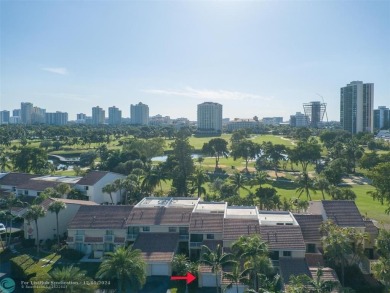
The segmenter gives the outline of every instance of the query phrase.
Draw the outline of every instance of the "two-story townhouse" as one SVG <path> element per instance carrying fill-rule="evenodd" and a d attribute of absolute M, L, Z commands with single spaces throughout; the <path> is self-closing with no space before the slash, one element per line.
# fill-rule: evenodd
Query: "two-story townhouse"
<path fill-rule="evenodd" d="M 16 193 L 19 186 L 28 182 L 30 179 L 41 176 L 37 175 L 24 173 L 8 172 L 10 173 L 0 173 L 0 192 L 6 194 L 13 193 L 11 192 Z"/>
<path fill-rule="evenodd" d="M 82 206 L 96 206 L 99 204 L 92 202 L 88 201 L 67 199 L 57 198 L 49 198 L 38 204 L 43 207 L 45 211 L 45 216 L 38 219 L 39 236 L 40 240 L 52 239 L 56 239 L 57 232 L 62 238 L 67 231 L 69 224 L 74 217 L 78 211 Z M 32 239 L 36 237 L 36 227 L 34 221 L 30 221 L 24 220 L 24 235 L 25 239 Z M 65 204 L 66 208 L 62 210 L 58 213 L 58 233 L 57 230 L 57 218 L 55 213 L 48 211 L 49 206 L 56 201 L 62 202 Z M 26 212 L 28 208 L 25 208 L 21 211 L 19 211 L 18 215 L 21 216 Z"/>
<path fill-rule="evenodd" d="M 126 223 L 134 206 L 102 205 L 98 205 L 96 206 L 82 206 L 78 211 L 68 226 L 68 237 L 67 242 L 69 247 L 78 250 L 95 258 L 101 258 L 105 252 L 114 251 L 115 248 L 125 244 L 126 240 L 127 228 Z"/>
<path fill-rule="evenodd" d="M 111 203 L 111 199 L 110 194 L 102 192 L 102 189 L 108 184 L 112 184 L 115 180 L 120 179 L 124 179 L 125 177 L 124 175 L 116 173 L 105 171 L 91 171 L 75 183 L 75 188 L 79 190 L 85 194 L 88 198 L 88 200 L 93 201 L 99 203 Z M 122 195 L 120 189 L 116 192 L 111 193 L 114 205 L 115 204 L 122 202 Z"/>

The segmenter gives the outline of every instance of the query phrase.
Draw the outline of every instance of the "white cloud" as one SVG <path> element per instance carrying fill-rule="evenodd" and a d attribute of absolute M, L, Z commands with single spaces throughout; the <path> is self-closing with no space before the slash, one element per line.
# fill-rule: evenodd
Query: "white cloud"
<path fill-rule="evenodd" d="M 191 87 L 185 87 L 187 88 L 177 90 L 151 89 L 143 90 L 143 92 L 159 95 L 165 95 L 174 96 L 187 97 L 199 99 L 203 100 L 207 99 L 208 100 L 249 100 L 247 99 L 255 100 L 270 100 L 270 97 L 266 97 L 259 95 L 255 94 L 236 91 L 219 90 L 199 89 L 195 89 Z"/>
<path fill-rule="evenodd" d="M 68 70 L 66 68 L 62 67 L 44 67 L 46 68 L 41 68 L 42 70 L 53 73 L 62 75 L 66 75 L 68 74 Z"/>

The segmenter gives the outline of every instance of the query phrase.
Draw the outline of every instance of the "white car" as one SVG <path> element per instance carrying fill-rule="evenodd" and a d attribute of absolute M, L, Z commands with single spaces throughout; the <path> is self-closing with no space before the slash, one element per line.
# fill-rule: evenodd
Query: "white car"
<path fill-rule="evenodd" d="M 6 228 L 4 224 L 0 223 L 0 233 L 6 232 Z"/>

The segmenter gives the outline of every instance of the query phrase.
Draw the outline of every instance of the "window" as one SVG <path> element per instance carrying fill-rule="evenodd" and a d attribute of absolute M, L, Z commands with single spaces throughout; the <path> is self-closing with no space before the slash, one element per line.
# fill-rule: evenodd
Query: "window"
<path fill-rule="evenodd" d="M 315 253 L 316 251 L 316 245 L 314 244 L 307 244 L 307 253 Z"/>
<path fill-rule="evenodd" d="M 24 190 L 24 195 L 28 195 L 28 190 Z"/>
<path fill-rule="evenodd" d="M 207 234 L 206 238 L 207 236 L 207 239 L 213 240 L 214 238 L 214 234 Z"/>
<path fill-rule="evenodd" d="M 134 234 L 138 235 L 140 230 L 140 228 L 138 227 L 128 227 L 128 234 Z"/>
<path fill-rule="evenodd" d="M 16 187 L 14 185 L 12 188 L 13 193 L 14 192 L 16 191 Z"/>
<path fill-rule="evenodd" d="M 170 233 L 174 233 L 177 232 L 177 228 L 175 227 L 169 227 L 169 231 Z"/>
<path fill-rule="evenodd" d="M 283 251 L 283 256 L 286 257 L 291 257 L 291 251 Z"/>
<path fill-rule="evenodd" d="M 187 235 L 189 234 L 189 230 L 188 227 L 179 227 L 179 234 L 182 235 Z"/>
<path fill-rule="evenodd" d="M 85 234 L 85 230 L 76 230 L 76 235 L 84 235 Z"/>
<path fill-rule="evenodd" d="M 150 232 L 150 227 L 146 226 L 142 228 L 142 231 L 145 232 Z"/>
<path fill-rule="evenodd" d="M 86 185 L 84 189 L 87 190 L 90 188 L 87 186 Z"/>
<path fill-rule="evenodd" d="M 106 235 L 114 235 L 113 230 L 106 230 Z"/>
<path fill-rule="evenodd" d="M 279 251 L 272 251 L 271 250 L 270 255 L 271 260 L 275 260 L 273 261 L 279 260 Z"/>

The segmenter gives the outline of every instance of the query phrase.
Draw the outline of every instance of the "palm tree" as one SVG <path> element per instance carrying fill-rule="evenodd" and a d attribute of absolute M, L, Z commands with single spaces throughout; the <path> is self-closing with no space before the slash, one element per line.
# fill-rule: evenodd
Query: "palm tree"
<path fill-rule="evenodd" d="M 55 187 L 55 190 L 60 194 L 62 198 L 66 198 L 67 195 L 71 192 L 71 188 L 69 184 L 65 183 L 61 183 Z"/>
<path fill-rule="evenodd" d="M 313 181 L 308 175 L 308 173 L 304 172 L 303 172 L 300 177 L 299 182 L 299 187 L 296 191 L 299 195 L 298 194 L 298 199 L 305 191 L 308 200 L 311 200 L 310 191 L 310 190 L 314 192 L 312 193 L 316 193 L 316 190 L 314 186 Z"/>
<path fill-rule="evenodd" d="M 141 187 L 151 192 L 158 186 L 160 186 L 160 189 L 162 193 L 162 186 L 161 182 L 163 181 L 164 183 L 168 179 L 161 165 L 157 165 L 159 166 L 152 166 L 146 173 L 141 184 Z"/>
<path fill-rule="evenodd" d="M 191 264 L 187 256 L 183 254 L 177 254 L 179 255 L 175 255 L 172 262 L 172 268 L 176 273 L 178 275 L 184 276 L 190 269 Z"/>
<path fill-rule="evenodd" d="M 268 256 L 268 247 L 266 243 L 257 235 L 251 236 L 241 236 L 238 240 L 234 242 L 232 246 L 232 250 L 237 257 L 245 261 L 244 267 L 251 268 L 251 279 L 253 280 L 254 288 L 256 291 L 259 286 L 258 278 L 258 274 L 261 273 L 268 275 L 273 271 L 272 263 Z"/>
<path fill-rule="evenodd" d="M 260 189 L 262 186 L 262 185 L 268 182 L 268 176 L 267 172 L 263 171 L 257 171 L 255 175 L 250 181 L 250 186 L 252 187 L 258 185 Z"/>
<path fill-rule="evenodd" d="M 56 215 L 57 236 L 57 245 L 59 245 L 60 244 L 59 239 L 60 235 L 59 230 L 59 226 L 58 215 L 60 211 L 65 209 L 66 208 L 66 204 L 64 202 L 60 201 L 56 201 L 52 203 L 51 203 L 48 208 L 48 211 L 52 212 L 50 213 L 55 213 Z"/>
<path fill-rule="evenodd" d="M 58 288 L 62 286 L 55 286 L 46 292 L 53 293 L 61 292 L 68 293 L 66 292 L 82 293 L 87 292 L 93 293 L 97 288 L 94 281 L 90 278 L 86 276 L 86 271 L 81 271 L 79 267 L 75 267 L 71 266 L 67 266 L 60 268 L 56 268 L 49 273 L 50 281 L 55 284 L 59 284 L 62 282 L 66 282 L 66 288 Z"/>
<path fill-rule="evenodd" d="M 233 287 L 234 285 L 236 288 L 236 293 L 240 293 L 238 288 L 239 284 L 244 284 L 244 285 L 249 283 L 249 279 L 248 277 L 249 273 L 251 270 L 251 268 L 247 268 L 243 270 L 241 270 L 240 266 L 237 264 L 235 264 L 231 272 L 225 272 L 223 277 L 230 281 L 226 288 L 229 289 Z"/>
<path fill-rule="evenodd" d="M 209 177 L 204 170 L 199 168 L 195 170 L 191 177 L 192 185 L 191 193 L 193 193 L 197 191 L 197 195 L 199 199 L 200 198 L 202 194 L 206 194 L 206 189 L 202 185 L 209 181 Z"/>
<path fill-rule="evenodd" d="M 125 188 L 125 179 L 116 179 L 113 183 L 115 187 L 115 191 L 119 191 L 120 197 L 122 202 L 125 202 L 126 201 L 126 197 L 125 199 L 122 199 L 122 190 L 126 189 Z"/>
<path fill-rule="evenodd" d="M 109 252 L 105 254 L 105 259 L 101 264 L 97 273 L 97 278 L 105 278 L 116 279 L 118 283 L 118 293 L 126 292 L 126 288 L 130 288 L 136 291 L 142 288 L 146 281 L 146 264 L 142 257 L 140 249 L 132 249 L 132 246 L 127 247 L 121 246 L 113 252 Z"/>
<path fill-rule="evenodd" d="M 313 279 L 306 275 L 291 276 L 290 279 L 288 292 L 297 292 L 295 291 L 301 292 L 324 293 L 330 293 L 339 286 L 338 282 L 330 280 L 324 280 L 323 275 L 323 268 L 318 268 L 316 272 L 316 277 Z"/>
<path fill-rule="evenodd" d="M 40 243 L 39 236 L 39 232 L 38 219 L 44 217 L 46 213 L 46 212 L 42 206 L 38 205 L 32 205 L 27 211 L 24 216 L 24 218 L 30 221 L 34 220 L 36 229 L 37 253 L 38 255 L 39 253 L 39 247 Z"/>
<path fill-rule="evenodd" d="M 0 155 L 0 170 L 1 172 L 5 172 L 7 168 L 8 169 L 11 170 L 12 167 L 10 163 L 10 160 L 7 153 L 6 154 L 5 152 Z"/>
<path fill-rule="evenodd" d="M 379 280 L 383 282 L 386 288 L 386 292 L 389 292 L 390 286 L 390 269 L 389 271 L 390 265 L 390 259 L 385 257 L 380 257 L 378 261 L 376 261 L 372 268 L 374 276 Z"/>
<path fill-rule="evenodd" d="M 201 248 L 203 252 L 201 256 L 200 262 L 211 267 L 212 273 L 216 274 L 215 275 L 216 287 L 216 292 L 218 293 L 220 288 L 220 283 L 218 280 L 219 273 L 222 271 L 223 267 L 230 264 L 234 264 L 235 262 L 233 259 L 233 255 L 231 254 L 223 253 L 222 248 L 222 246 L 218 244 L 215 251 L 212 251 L 211 249 L 204 245 Z"/>
<path fill-rule="evenodd" d="M 248 190 L 248 189 L 245 185 L 247 184 L 248 180 L 248 178 L 239 172 L 235 171 L 229 178 L 230 181 L 233 187 L 233 190 L 235 194 L 239 194 L 239 190 L 241 189 Z"/>
<path fill-rule="evenodd" d="M 328 180 L 325 178 L 321 176 L 316 178 L 315 177 L 314 183 L 314 187 L 318 190 L 320 190 L 322 194 L 323 200 L 325 200 L 325 196 L 324 191 L 327 192 L 329 191 L 330 184 Z"/>
<path fill-rule="evenodd" d="M 116 187 L 113 182 L 112 184 L 108 184 L 103 187 L 102 190 L 103 193 L 108 193 L 110 197 L 112 205 L 113 203 L 114 205 L 113 196 L 112 198 L 112 193 L 117 191 Z"/>

